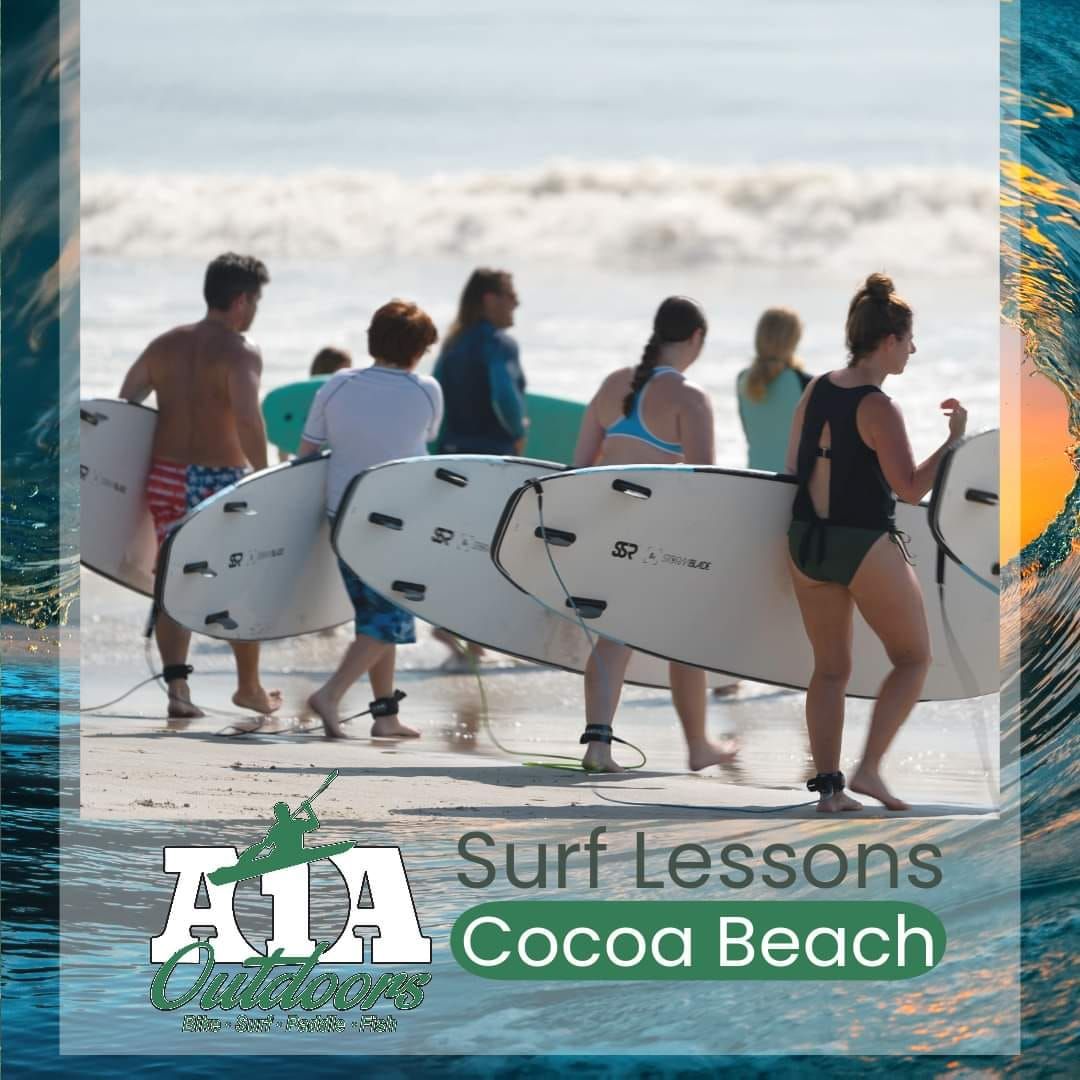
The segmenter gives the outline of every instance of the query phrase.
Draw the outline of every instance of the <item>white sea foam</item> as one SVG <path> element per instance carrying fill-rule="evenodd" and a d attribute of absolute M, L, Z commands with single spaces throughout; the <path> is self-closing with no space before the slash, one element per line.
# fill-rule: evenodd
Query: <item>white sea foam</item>
<path fill-rule="evenodd" d="M 997 259 L 997 185 L 995 176 L 968 169 L 921 168 L 857 170 L 840 166 L 787 165 L 740 169 L 692 167 L 663 162 L 599 165 L 570 162 L 517 171 L 438 174 L 418 180 L 388 173 L 323 171 L 277 176 L 91 173 L 82 177 L 82 249 L 88 254 L 140 257 L 193 256 L 228 248 L 254 252 L 265 258 L 415 257 L 516 258 L 634 269 L 686 266 L 804 266 L 848 271 L 867 262 L 945 275 L 988 270 Z"/>

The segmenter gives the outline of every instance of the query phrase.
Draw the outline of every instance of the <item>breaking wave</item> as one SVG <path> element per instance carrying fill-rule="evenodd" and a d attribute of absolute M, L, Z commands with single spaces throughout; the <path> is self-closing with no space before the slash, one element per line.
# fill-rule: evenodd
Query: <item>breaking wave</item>
<path fill-rule="evenodd" d="M 996 177 L 968 169 L 919 168 L 854 170 L 846 167 L 797 165 L 750 168 L 709 168 L 650 162 L 629 164 L 557 163 L 523 171 L 454 173 L 414 178 L 387 173 L 324 171 L 278 176 L 93 173 L 82 178 L 82 251 L 87 254 L 131 257 L 186 256 L 204 258 L 208 251 L 231 248 L 256 252 L 264 258 L 410 257 L 527 258 L 642 270 L 675 266 L 812 266 L 849 272 L 852 265 L 876 264 L 947 274 L 984 271 L 996 263 L 998 239 Z"/>

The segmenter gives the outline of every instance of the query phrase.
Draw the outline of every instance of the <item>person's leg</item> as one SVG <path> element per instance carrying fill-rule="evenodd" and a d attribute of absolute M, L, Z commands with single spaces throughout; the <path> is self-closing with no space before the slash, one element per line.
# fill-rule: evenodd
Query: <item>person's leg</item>
<path fill-rule="evenodd" d="M 793 585 L 805 629 L 813 651 L 814 668 L 806 694 L 806 719 L 811 752 L 818 774 L 839 772 L 844 718 L 845 692 L 851 669 L 853 600 L 846 587 L 832 582 L 821 582 L 808 577 L 789 561 Z M 861 804 L 840 792 L 820 799 L 817 810 L 824 813 L 861 809 Z"/>
<path fill-rule="evenodd" d="M 191 633 L 162 611 L 158 611 L 154 624 L 155 637 L 164 668 L 186 665 L 190 643 Z M 178 719 L 191 719 L 204 716 L 204 712 L 191 702 L 190 688 L 186 677 L 169 679 L 166 683 L 168 698 L 168 717 Z"/>
<path fill-rule="evenodd" d="M 387 693 L 375 695 L 390 697 L 393 692 L 393 672 L 396 644 L 415 642 L 414 620 L 411 615 L 392 604 L 366 585 L 340 558 L 339 569 L 354 609 L 356 638 L 346 651 L 336 671 L 325 684 L 308 698 L 308 708 L 322 719 L 327 738 L 346 738 L 338 711 L 341 699 L 349 688 L 366 673 L 376 669 L 372 677 L 373 688 L 385 689 Z M 418 732 L 399 723 L 395 717 L 376 718 L 371 733 L 381 735 L 418 736 Z"/>
<path fill-rule="evenodd" d="M 187 510 L 186 465 L 163 459 L 153 459 L 148 473 L 145 494 L 153 522 L 158 546 L 162 544 L 170 528 L 183 517 Z M 162 611 L 156 609 L 154 617 L 154 634 L 164 668 L 186 666 L 192 633 Z M 187 719 L 205 716 L 202 710 L 192 704 L 187 677 L 166 679 L 168 699 L 168 714 L 170 718 Z"/>
<path fill-rule="evenodd" d="M 282 701 L 280 690 L 267 691 L 261 686 L 259 671 L 260 642 L 236 641 L 229 641 L 234 657 L 237 670 L 237 689 L 232 698 L 233 703 L 239 707 L 267 715 L 280 708 Z"/>
<path fill-rule="evenodd" d="M 852 580 L 850 588 L 861 615 L 883 644 L 893 668 L 879 690 L 862 759 L 851 780 L 851 789 L 874 798 L 893 810 L 909 809 L 909 805 L 891 794 L 880 775 L 881 760 L 903 722 L 919 699 L 931 661 L 930 640 L 922 594 L 915 572 L 889 537 L 884 535 L 869 551 Z"/>
<path fill-rule="evenodd" d="M 369 669 L 368 674 L 374 699 L 392 698 L 394 691 L 394 679 L 396 659 L 396 645 L 388 644 L 387 648 Z M 402 724 L 396 715 L 374 717 L 370 735 L 378 737 L 419 737 L 420 733 L 414 729 Z"/>
<path fill-rule="evenodd" d="M 389 651 L 393 656 L 393 645 L 380 641 L 359 632 L 354 641 L 350 644 L 335 671 L 323 686 L 310 695 L 307 702 L 309 709 L 321 718 L 327 738 L 347 738 L 341 723 L 339 708 L 342 698 L 355 682 L 379 663 Z"/>
<path fill-rule="evenodd" d="M 451 654 L 440 666 L 449 673 L 460 673 L 469 671 L 484 658 L 486 654 L 483 647 L 473 642 L 460 638 L 441 627 L 435 627 L 432 632 L 432 637 L 451 650 Z"/>
<path fill-rule="evenodd" d="M 601 637 L 594 647 L 586 666 L 584 678 L 586 724 L 611 726 L 620 697 L 624 675 L 632 653 L 631 648 Z M 623 770 L 614 762 L 610 743 L 589 742 L 582 761 L 583 767 L 591 771 L 617 772 Z"/>
<path fill-rule="evenodd" d="M 669 666 L 671 688 L 674 707 L 681 723 L 688 748 L 688 763 L 691 770 L 696 771 L 713 764 L 732 762 L 737 755 L 732 747 L 712 742 L 706 735 L 706 705 L 707 673 L 702 669 L 679 663 L 672 662 Z"/>
<path fill-rule="evenodd" d="M 394 680 L 396 656 L 396 646 L 391 644 L 370 668 L 367 672 L 372 692 L 374 698 L 392 697 L 394 690 Z"/>
<path fill-rule="evenodd" d="M 450 632 L 440 627 L 435 627 L 432 631 L 432 637 L 452 651 L 449 660 L 462 657 L 466 654 L 463 642 Z"/>
<path fill-rule="evenodd" d="M 231 699 L 236 706 L 264 715 L 274 712 L 281 706 L 281 693 L 277 690 L 268 691 L 262 686 L 259 674 L 260 647 L 258 642 L 229 641 L 237 670 L 237 689 Z M 217 467 L 190 465 L 185 468 L 185 496 L 187 513 L 196 508 L 201 502 L 215 494 L 240 482 L 250 471 L 244 467 Z"/>

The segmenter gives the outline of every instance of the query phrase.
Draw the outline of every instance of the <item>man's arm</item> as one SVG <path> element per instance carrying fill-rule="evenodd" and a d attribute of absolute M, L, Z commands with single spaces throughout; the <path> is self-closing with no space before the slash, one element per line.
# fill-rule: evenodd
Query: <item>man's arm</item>
<path fill-rule="evenodd" d="M 124 379 L 118 395 L 121 399 L 138 404 L 145 400 L 154 389 L 151 377 L 148 348 L 142 353 L 129 370 Z"/>
<path fill-rule="evenodd" d="M 267 436 L 259 400 L 259 389 L 261 373 L 261 358 L 257 351 L 245 345 L 229 360 L 228 388 L 231 406 L 241 447 L 252 468 L 257 471 L 267 468 Z"/>

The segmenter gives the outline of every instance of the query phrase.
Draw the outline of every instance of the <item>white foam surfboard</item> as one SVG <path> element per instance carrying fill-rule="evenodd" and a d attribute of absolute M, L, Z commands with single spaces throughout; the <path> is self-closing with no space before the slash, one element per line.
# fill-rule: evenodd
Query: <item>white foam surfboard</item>
<path fill-rule="evenodd" d="M 354 478 L 342 501 L 332 536 L 337 553 L 369 586 L 414 615 L 481 645 L 517 657 L 577 672 L 583 671 L 592 646 L 578 623 L 559 616 L 513 585 L 493 566 L 489 551 L 491 538 L 507 498 L 528 479 L 555 476 L 563 467 L 552 463 L 494 456 L 450 455 L 407 459 L 377 466 Z M 628 668 L 627 681 L 659 687 L 669 686 L 668 663 L 651 656 L 635 654 Z"/>
<path fill-rule="evenodd" d="M 965 439 L 950 451 L 942 462 L 929 509 L 929 524 L 935 539 L 950 558 L 989 586 L 997 589 L 1000 570 L 999 521 L 999 431 L 990 430 Z"/>
<path fill-rule="evenodd" d="M 91 570 L 119 584 L 148 596 L 153 594 L 157 542 L 145 492 L 158 413 L 149 407 L 111 399 L 80 400 L 80 560 Z"/>
<path fill-rule="evenodd" d="M 171 531 L 162 545 L 156 600 L 161 608 L 184 627 L 209 636 L 233 640 L 263 640 L 295 636 L 339 625 L 354 616 L 331 545 L 325 506 L 325 483 L 330 454 L 325 452 L 256 473 L 206 499 Z"/>
<path fill-rule="evenodd" d="M 786 535 L 795 489 L 794 478 L 759 472 L 675 465 L 591 468 L 554 475 L 542 483 L 543 515 L 549 550 L 569 593 L 594 630 L 650 653 L 735 676 L 796 688 L 806 688 L 812 671 L 812 656 L 789 579 Z M 930 533 L 926 506 L 897 506 L 897 526 L 907 534 L 926 602 L 934 660 L 922 695 L 925 701 L 981 696 L 998 690 L 998 593 L 964 572 L 946 575 L 940 598 L 936 577 L 938 548 Z M 574 611 L 548 560 L 544 540 L 537 537 L 541 511 L 534 487 L 523 487 L 510 499 L 493 541 L 492 558 L 506 576 L 556 612 L 571 616 Z M 856 613 L 850 696 L 874 697 L 891 666 L 879 641 Z"/>

